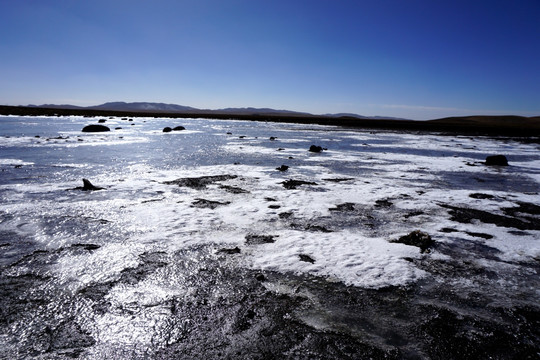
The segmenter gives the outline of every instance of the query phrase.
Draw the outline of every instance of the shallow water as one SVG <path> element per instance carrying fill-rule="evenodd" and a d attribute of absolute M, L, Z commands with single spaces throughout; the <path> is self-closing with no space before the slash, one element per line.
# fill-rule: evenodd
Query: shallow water
<path fill-rule="evenodd" d="M 529 309 L 534 319 L 540 299 L 538 273 L 540 254 L 540 218 L 535 206 L 539 206 L 540 156 L 538 145 L 493 138 L 395 132 L 350 130 L 336 127 L 216 120 L 136 118 L 132 121 L 106 117 L 111 133 L 81 133 L 82 127 L 99 119 L 76 117 L 0 117 L 0 264 L 2 272 L 3 313 L 0 347 L 7 356 L 81 356 L 89 358 L 167 356 L 203 347 L 200 326 L 226 327 L 219 336 L 230 339 L 221 348 L 231 350 L 241 336 L 261 337 L 254 329 L 272 322 L 269 307 L 261 316 L 234 308 L 243 286 L 256 294 L 249 306 L 260 307 L 263 302 L 291 310 L 288 316 L 303 327 L 297 330 L 315 338 L 321 331 L 348 336 L 354 350 L 370 345 L 371 356 L 421 357 L 431 355 L 426 340 L 407 335 L 421 307 L 450 311 L 468 319 L 477 307 L 492 306 L 483 316 L 493 326 L 509 320 L 497 318 L 499 310 Z M 332 293 L 375 299 L 361 309 L 407 313 L 404 325 L 389 333 L 395 316 L 379 315 L 375 325 L 366 325 L 367 316 L 345 316 L 349 305 Z M 436 240 L 430 251 L 392 241 L 419 228 Z M 306 358 L 313 344 L 300 339 L 279 352 Z M 174 184 L 176 179 L 229 175 L 197 187 Z M 511 167 L 489 167 L 481 164 L 487 155 L 506 154 Z M 250 325 L 232 326 L 217 315 L 222 300 L 227 299 L 223 319 L 242 315 Z M 84 177 L 104 190 L 79 191 Z M 245 240 L 248 235 L 268 235 L 273 241 L 254 243 Z M 311 182 L 288 190 L 281 183 L 291 179 Z M 186 131 L 162 133 L 164 126 L 185 125 Z M 453 208 L 479 210 L 472 220 Z M 234 357 L 234 353 L 207 350 L 212 357 Z M 328 149 L 320 154 L 306 151 L 312 143 Z M 387 299 L 395 297 L 409 303 L 411 311 Z M 192 304 L 205 300 L 208 309 L 200 313 Z M 525 335 L 533 344 L 539 333 L 530 330 Z M 288 299 L 285 305 L 279 295 L 301 300 L 301 306 Z M 509 211 L 522 205 L 528 203 L 527 211 Z M 244 280 L 264 273 L 266 280 Z M 282 165 L 290 166 L 286 172 L 275 169 Z M 276 355 L 276 343 L 267 350 Z M 444 353 L 444 345 L 431 346 Z M 304 351 L 300 355 L 292 350 L 295 346 Z M 244 355 L 263 354 L 260 349 Z"/>

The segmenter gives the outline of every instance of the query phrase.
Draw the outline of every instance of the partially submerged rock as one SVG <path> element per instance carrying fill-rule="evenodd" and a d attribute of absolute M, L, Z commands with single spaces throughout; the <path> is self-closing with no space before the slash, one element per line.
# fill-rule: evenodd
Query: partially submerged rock
<path fill-rule="evenodd" d="M 219 188 L 224 190 L 230 193 L 237 194 L 249 193 L 249 191 L 243 189 L 235 186 L 224 185 L 220 185 Z"/>
<path fill-rule="evenodd" d="M 407 235 L 403 236 L 396 240 L 391 241 L 397 243 L 401 243 L 407 245 L 419 247 L 421 251 L 421 253 L 425 253 L 430 247 L 434 245 L 435 241 L 431 237 L 430 235 L 426 233 L 419 230 L 415 230 Z"/>
<path fill-rule="evenodd" d="M 192 207 L 203 208 L 215 209 L 219 206 L 227 205 L 231 203 L 229 202 L 223 202 L 215 201 L 204 199 L 196 199 L 191 205 Z"/>
<path fill-rule="evenodd" d="M 312 264 L 315 263 L 315 260 L 311 257 L 308 255 L 303 254 L 299 254 L 300 261 L 307 262 Z"/>
<path fill-rule="evenodd" d="M 237 254 L 241 253 L 241 249 L 237 247 L 233 248 L 223 248 L 218 251 L 218 253 L 220 253 L 230 255 Z"/>
<path fill-rule="evenodd" d="M 318 183 L 299 180 L 297 180 L 290 179 L 280 183 L 287 189 L 296 189 L 298 186 L 303 185 L 318 185 L 316 184 Z"/>
<path fill-rule="evenodd" d="M 507 159 L 504 155 L 494 155 L 486 157 L 485 165 L 492 166 L 507 166 L 509 165 Z"/>
<path fill-rule="evenodd" d="M 75 190 L 90 191 L 102 190 L 105 188 L 95 186 L 87 179 L 82 179 L 83 183 L 83 186 L 74 188 L 71 190 Z"/>
<path fill-rule="evenodd" d="M 315 145 L 311 145 L 309 149 L 310 152 L 319 153 L 323 151 L 324 149 L 320 146 Z"/>
<path fill-rule="evenodd" d="M 276 239 L 273 239 L 279 236 L 277 235 L 259 235 L 249 234 L 245 237 L 247 245 L 258 245 L 270 243 L 274 243 Z"/>
<path fill-rule="evenodd" d="M 168 127 L 165 127 L 162 131 L 162 132 L 167 133 L 172 131 L 172 128 Z"/>
<path fill-rule="evenodd" d="M 209 185 L 218 182 L 237 178 L 237 175 L 216 175 L 212 176 L 205 176 L 190 178 L 180 178 L 175 180 L 169 181 L 165 181 L 164 184 L 169 185 L 177 185 L 181 187 L 188 187 L 199 190 L 204 189 Z"/>
<path fill-rule="evenodd" d="M 283 172 L 288 170 L 289 168 L 289 166 L 285 165 L 281 165 L 281 166 L 276 168 L 276 170 Z"/>
<path fill-rule="evenodd" d="M 329 211 L 354 211 L 356 207 L 356 204 L 347 202 L 348 203 L 337 204 L 336 207 L 332 208 L 329 208 Z"/>
<path fill-rule="evenodd" d="M 172 127 L 172 131 L 180 131 L 185 130 L 185 127 L 181 126 L 177 126 L 173 128 Z"/>
<path fill-rule="evenodd" d="M 110 131 L 110 128 L 104 125 L 94 124 L 90 125 L 88 125 L 83 128 L 82 131 L 83 132 L 105 132 Z"/>

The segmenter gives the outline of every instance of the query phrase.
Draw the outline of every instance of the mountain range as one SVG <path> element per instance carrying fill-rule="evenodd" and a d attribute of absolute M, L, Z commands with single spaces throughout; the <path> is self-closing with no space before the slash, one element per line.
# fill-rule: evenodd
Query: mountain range
<path fill-rule="evenodd" d="M 202 113 L 207 114 L 230 114 L 253 115 L 276 115 L 299 116 L 315 116 L 309 113 L 286 110 L 279 110 L 268 108 L 255 108 L 251 107 L 237 108 L 226 108 L 213 110 L 209 109 L 200 109 L 188 106 L 172 104 L 149 102 L 108 102 L 100 105 L 84 107 L 66 104 L 60 105 L 51 104 L 35 105 L 27 105 L 31 107 L 63 109 L 77 109 L 100 110 L 116 111 L 137 112 L 148 112 L 187 113 L 198 114 Z M 405 120 L 402 118 L 379 116 L 368 117 L 352 113 L 339 113 L 335 114 L 325 114 L 322 116 L 333 117 L 345 117 L 363 119 L 382 119 Z"/>

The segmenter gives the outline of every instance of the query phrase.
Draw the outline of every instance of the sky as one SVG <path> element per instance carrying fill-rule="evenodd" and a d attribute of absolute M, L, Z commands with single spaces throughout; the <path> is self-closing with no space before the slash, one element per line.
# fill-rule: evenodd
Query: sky
<path fill-rule="evenodd" d="M 52 104 L 95 105 L 112 101 L 142 101 L 170 103 L 206 109 L 233 107 L 266 107 L 315 113 L 355 113 L 367 116 L 391 116 L 422 120 L 449 116 L 510 114 L 528 116 L 540 116 L 540 0 L 466 0 L 138 0 L 0 0 L 0 105 Z"/>

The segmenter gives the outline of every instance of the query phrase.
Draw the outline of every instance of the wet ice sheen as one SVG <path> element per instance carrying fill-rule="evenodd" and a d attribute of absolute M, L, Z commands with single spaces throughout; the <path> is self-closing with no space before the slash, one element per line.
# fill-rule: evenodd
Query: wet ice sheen
<path fill-rule="evenodd" d="M 56 291 L 76 292 L 92 284 L 117 281 L 128 270 L 144 264 L 140 254 L 159 252 L 168 254 L 203 245 L 241 249 L 237 266 L 258 270 L 311 275 L 357 287 L 376 288 L 405 285 L 422 279 L 427 273 L 415 265 L 415 259 L 445 257 L 436 251 L 421 255 L 417 247 L 389 242 L 418 228 L 427 232 L 438 242 L 452 245 L 457 239 L 484 244 L 499 251 L 498 260 L 524 263 L 537 261 L 540 256 L 540 232 L 532 230 L 522 234 L 512 234 L 509 229 L 479 222 L 464 224 L 451 221 L 441 203 L 496 212 L 519 201 L 538 204 L 540 161 L 537 145 L 478 137 L 473 139 L 430 134 L 348 131 L 331 127 L 211 120 L 135 118 L 133 126 L 120 118 L 108 119 L 106 125 L 113 129 L 118 125 L 124 129 L 105 134 L 86 134 L 78 131 L 84 126 L 97 120 L 77 117 L 61 118 L 33 118 L 1 117 L 0 123 L 0 231 L 4 234 L 18 234 L 28 245 L 18 246 L 6 235 L 0 241 L 10 248 L 9 258 L 22 257 L 37 249 L 56 251 L 57 259 L 49 264 L 40 264 L 40 270 L 52 279 L 48 285 Z M 152 344 L 152 331 L 167 318 L 162 304 L 172 295 L 189 294 L 193 289 L 184 287 L 181 274 L 159 269 L 151 276 L 133 284 L 118 284 L 106 296 L 112 307 L 123 311 L 102 313 L 88 330 L 101 342 Z M 178 179 L 215 175 L 235 175 L 200 189 L 166 183 Z M 488 167 L 478 164 L 489 154 L 504 153 L 512 166 L 506 168 Z M 90 192 L 69 190 L 81 185 L 83 176 L 105 190 Z M 275 243 L 248 244 L 245 239 L 249 235 L 274 235 Z M 477 260 L 486 268 L 514 272 L 488 257 Z M 77 252 L 64 250 L 81 243 L 99 245 L 98 250 Z M 290 179 L 316 183 L 286 190 L 281 183 Z M 213 209 L 193 205 L 198 198 L 222 203 Z M 146 306 L 146 312 L 126 316 L 132 302 Z M 173 125 L 184 125 L 187 131 L 164 134 L 160 129 Z M 356 204 L 353 212 L 329 210 L 344 202 Z M 470 192 L 493 194 L 495 199 L 471 199 Z M 319 154 L 308 153 L 310 143 L 329 148 Z M 472 238 L 467 232 L 491 234 L 493 239 Z M 375 207 L 377 200 L 387 200 L 388 207 Z M 280 164 L 290 166 L 286 172 L 275 171 Z M 240 193 L 229 192 L 226 186 L 242 189 Z M 451 227 L 457 232 L 443 233 L 438 230 Z M 32 271 L 32 263 L 16 271 Z M 308 255 L 314 262 L 302 261 L 300 255 Z M 329 179 L 349 178 L 341 183 Z"/>

